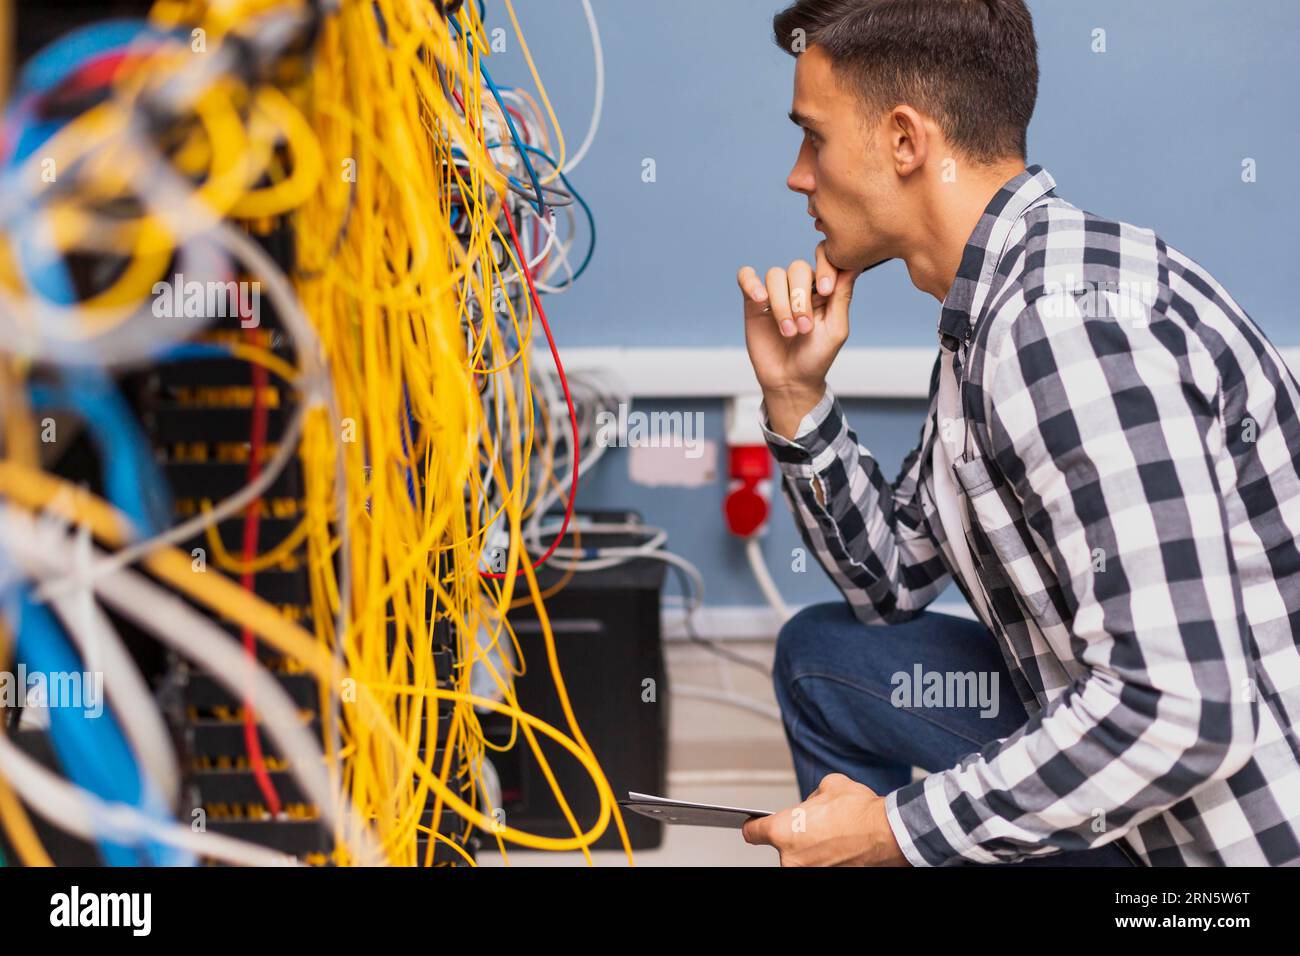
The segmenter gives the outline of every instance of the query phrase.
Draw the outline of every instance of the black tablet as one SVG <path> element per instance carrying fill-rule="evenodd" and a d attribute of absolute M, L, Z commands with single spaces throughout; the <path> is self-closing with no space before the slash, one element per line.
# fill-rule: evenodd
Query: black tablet
<path fill-rule="evenodd" d="M 770 811 L 758 810 L 674 800 L 658 796 L 629 792 L 628 799 L 618 801 L 620 806 L 668 824 L 718 827 L 740 829 L 747 820 L 771 815 Z"/>

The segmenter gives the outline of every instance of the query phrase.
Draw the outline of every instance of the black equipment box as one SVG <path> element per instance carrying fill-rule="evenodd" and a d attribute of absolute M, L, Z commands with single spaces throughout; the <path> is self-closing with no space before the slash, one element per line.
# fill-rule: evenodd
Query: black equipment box
<path fill-rule="evenodd" d="M 576 572 L 564 588 L 544 600 L 554 637 L 559 665 L 576 719 L 618 799 L 630 791 L 666 793 L 669 699 L 660 630 L 661 596 L 667 565 L 655 559 L 637 558 L 605 570 Z M 565 837 L 574 834 L 521 732 L 508 753 L 487 753 L 500 775 L 506 825 L 544 836 Z M 523 654 L 525 674 L 514 682 L 521 708 L 571 736 L 548 665 L 545 641 L 532 601 L 509 614 Z M 600 799 L 587 771 L 570 752 L 538 732 L 538 742 L 583 832 L 597 820 Z M 656 848 L 662 842 L 662 824 L 634 814 L 623 814 L 632 849 Z M 626 547 L 642 543 L 644 536 L 603 533 L 581 536 L 580 546 Z M 510 738 L 511 721 L 498 713 L 482 715 L 484 733 L 493 744 L 502 745 Z M 584 512 L 583 516 L 597 522 L 640 522 L 640 516 L 623 512 Z M 539 587 L 544 591 L 563 580 L 564 571 L 543 566 L 537 570 Z M 622 846 L 613 818 L 593 849 L 617 849 Z M 514 600 L 528 597 L 527 584 L 521 578 Z M 575 546 L 570 533 L 561 547 Z"/>

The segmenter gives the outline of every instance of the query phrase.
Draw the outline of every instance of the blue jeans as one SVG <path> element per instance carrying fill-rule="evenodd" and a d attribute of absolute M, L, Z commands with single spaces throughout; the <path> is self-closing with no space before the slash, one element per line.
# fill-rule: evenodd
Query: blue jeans
<path fill-rule="evenodd" d="M 863 626 L 843 601 L 806 606 L 781 628 L 776 651 L 774 682 L 802 798 L 807 798 L 826 774 L 839 772 L 883 795 L 910 782 L 913 765 L 931 772 L 947 769 L 992 741 L 1010 735 L 1027 721 L 1027 714 L 1016 695 L 995 638 L 980 622 L 925 611 L 907 623 L 883 626 Z M 1014 865 L 1027 866 L 1131 866 L 1135 864 L 1115 842 L 1094 850 L 1064 852 Z M 958 696 L 955 689 L 937 699 L 921 697 L 927 674 L 975 674 L 979 683 L 964 685 L 969 692 Z"/>

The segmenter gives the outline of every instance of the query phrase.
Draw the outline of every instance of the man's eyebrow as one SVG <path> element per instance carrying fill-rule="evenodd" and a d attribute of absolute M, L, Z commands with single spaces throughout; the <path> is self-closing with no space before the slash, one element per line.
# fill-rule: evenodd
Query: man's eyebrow
<path fill-rule="evenodd" d="M 789 118 L 795 125 L 806 128 L 816 130 L 818 125 L 816 120 L 794 109 L 789 112 Z"/>

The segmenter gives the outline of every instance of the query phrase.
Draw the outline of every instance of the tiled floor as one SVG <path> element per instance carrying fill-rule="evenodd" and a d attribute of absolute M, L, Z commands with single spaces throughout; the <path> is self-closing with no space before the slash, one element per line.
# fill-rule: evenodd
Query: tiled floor
<path fill-rule="evenodd" d="M 799 801 L 784 734 L 778 723 L 740 707 L 674 694 L 671 713 L 669 796 L 680 799 L 772 810 L 785 808 Z M 738 830 L 669 826 L 662 847 L 634 855 L 638 866 L 769 866 L 778 863 L 774 849 L 747 845 Z M 737 694 L 776 710 L 770 679 L 743 666 L 723 662 L 698 646 L 670 642 L 667 648 L 670 687 L 694 687 Z M 585 866 L 580 853 L 555 854 L 509 849 L 511 866 Z M 729 642 L 726 647 L 770 666 L 774 643 L 770 642 Z M 596 865 L 628 865 L 623 851 L 599 851 L 592 854 Z M 495 848 L 486 847 L 479 854 L 480 865 L 502 865 Z"/>

